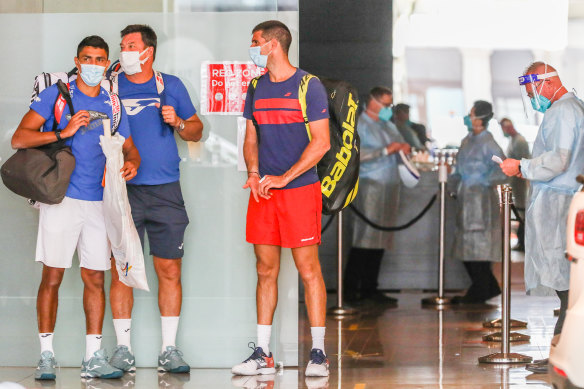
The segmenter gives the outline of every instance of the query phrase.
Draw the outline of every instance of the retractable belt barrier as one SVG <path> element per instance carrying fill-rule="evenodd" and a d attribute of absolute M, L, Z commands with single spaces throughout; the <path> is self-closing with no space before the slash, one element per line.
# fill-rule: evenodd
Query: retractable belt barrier
<path fill-rule="evenodd" d="M 369 219 L 351 203 L 348 207 L 363 221 L 370 226 L 376 229 L 383 231 L 397 231 L 406 229 L 410 227 L 421 219 L 428 211 L 432 206 L 437 198 L 437 194 L 434 194 L 427 205 L 423 208 L 421 212 L 408 222 L 402 225 L 398 226 L 382 226 L 374 222 Z M 334 216 L 331 216 L 322 229 L 320 233 L 324 233 L 327 229 L 332 223 Z"/>
<path fill-rule="evenodd" d="M 397 231 L 407 229 L 421 219 L 433 205 L 437 197 L 437 194 L 434 194 L 428 203 L 420 213 L 407 223 L 400 226 L 382 226 L 373 222 L 370 220 L 352 204 L 349 207 L 359 218 L 372 227 L 379 230 L 386 231 Z"/>

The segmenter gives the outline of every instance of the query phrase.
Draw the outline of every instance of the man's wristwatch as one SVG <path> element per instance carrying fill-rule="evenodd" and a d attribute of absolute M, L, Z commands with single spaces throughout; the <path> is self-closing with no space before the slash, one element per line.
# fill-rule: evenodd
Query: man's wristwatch
<path fill-rule="evenodd" d="M 57 139 L 57 141 L 61 141 L 62 139 L 60 135 L 61 134 L 61 130 L 56 130 L 54 131 Z"/>
<path fill-rule="evenodd" d="M 185 127 L 185 122 L 181 118 L 179 126 L 174 129 L 179 133 L 183 131 Z"/>

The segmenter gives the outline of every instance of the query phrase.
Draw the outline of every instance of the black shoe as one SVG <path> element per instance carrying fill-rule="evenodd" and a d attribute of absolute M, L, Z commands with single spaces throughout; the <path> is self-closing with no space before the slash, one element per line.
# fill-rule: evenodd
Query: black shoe
<path fill-rule="evenodd" d="M 397 305 L 399 301 L 395 298 L 386 295 L 380 291 L 375 291 L 365 294 L 364 294 L 363 298 L 371 302 L 379 304 L 393 305 Z"/>
<path fill-rule="evenodd" d="M 544 374 L 548 373 L 549 359 L 545 358 L 547 359 L 537 360 L 535 361 L 526 365 L 526 370 L 538 374 Z"/>

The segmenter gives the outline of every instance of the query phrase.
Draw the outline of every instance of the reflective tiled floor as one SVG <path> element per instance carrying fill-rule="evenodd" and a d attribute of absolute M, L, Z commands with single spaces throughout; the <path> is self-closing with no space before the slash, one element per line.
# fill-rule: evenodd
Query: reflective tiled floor
<path fill-rule="evenodd" d="M 430 295 L 419 292 L 392 294 L 400 300 L 398 308 L 386 308 L 370 305 L 359 306 L 357 315 L 341 320 L 327 319 L 327 352 L 331 361 L 331 375 L 329 380 L 317 378 L 310 380 L 304 378 L 304 369 L 286 368 L 274 376 L 232 378 L 228 369 L 195 369 L 188 375 L 160 375 L 153 369 L 139 369 L 135 376 L 126 375 L 122 380 L 80 382 L 78 369 L 60 369 L 56 382 L 45 384 L 33 381 L 33 368 L 0 368 L 0 381 L 16 381 L 28 388 L 104 388 L 133 387 L 142 389 L 157 388 L 347 388 L 353 389 L 390 388 L 550 388 L 548 375 L 534 375 L 517 366 L 502 368 L 496 365 L 478 364 L 479 357 L 499 351 L 500 345 L 482 342 L 482 335 L 492 332 L 482 329 L 482 321 L 500 317 L 499 299 L 493 300 L 491 305 L 447 309 L 443 311 L 422 308 L 419 300 Z M 555 298 L 527 297 L 519 290 L 513 293 L 512 318 L 528 321 L 528 329 L 517 331 L 531 336 L 531 342 L 512 346 L 510 351 L 524 354 L 539 359 L 547 356 L 555 321 L 553 310 L 559 304 Z M 310 331 L 301 305 L 300 364 L 305 367 L 310 346 Z M 329 295 L 329 301 L 334 304 L 337 296 Z"/>

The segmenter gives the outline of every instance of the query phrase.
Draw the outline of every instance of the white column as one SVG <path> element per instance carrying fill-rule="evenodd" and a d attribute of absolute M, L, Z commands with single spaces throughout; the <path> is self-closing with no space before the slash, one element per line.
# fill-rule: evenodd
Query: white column
<path fill-rule="evenodd" d="M 469 110 L 475 100 L 484 100 L 493 103 L 492 98 L 492 91 L 491 84 L 492 84 L 490 59 L 492 50 L 488 49 L 476 49 L 466 48 L 461 50 L 463 64 L 462 69 L 462 82 L 466 107 Z"/>

